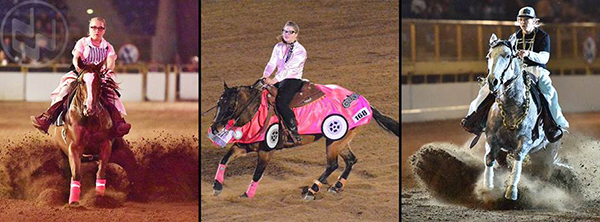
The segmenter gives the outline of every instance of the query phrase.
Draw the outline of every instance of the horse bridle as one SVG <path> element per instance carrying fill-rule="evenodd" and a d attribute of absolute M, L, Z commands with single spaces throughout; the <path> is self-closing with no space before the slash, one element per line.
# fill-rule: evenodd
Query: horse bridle
<path fill-rule="evenodd" d="M 509 124 L 507 121 L 506 113 L 500 100 L 497 92 L 490 90 L 490 91 L 496 98 L 496 103 L 498 103 L 498 108 L 500 109 L 500 113 L 503 121 L 503 126 L 510 130 L 514 130 L 518 128 L 518 127 L 522 122 L 528 114 L 529 110 L 530 97 L 529 92 L 531 84 L 531 80 L 527 74 L 526 76 L 525 83 L 526 87 L 525 92 L 525 96 L 526 100 L 525 105 L 525 110 L 523 114 L 519 117 L 517 119 L 513 124 Z M 504 75 L 512 65 L 514 57 L 516 57 L 515 50 L 511 47 L 509 42 L 505 41 L 500 42 L 496 42 L 492 47 L 493 48 L 501 44 L 508 46 L 511 50 L 510 59 L 509 63 L 500 76 L 502 81 L 504 79 Z M 523 74 L 516 74 L 514 77 L 503 83 L 501 83 L 505 86 L 504 92 L 506 92 L 514 81 Z"/>
<path fill-rule="evenodd" d="M 238 121 L 241 116 L 241 112 L 242 114 L 249 106 L 253 101 L 261 95 L 261 93 L 258 93 L 252 97 L 243 107 L 239 112 L 239 115 L 236 117 L 235 118 L 233 125 Z M 234 112 L 231 114 L 225 117 L 221 118 L 221 120 L 213 120 L 213 122 L 212 124 L 226 120 L 233 119 L 236 113 L 234 109 Z M 237 107 L 238 104 L 237 95 L 236 93 L 236 103 L 234 107 Z M 205 112 L 205 113 L 215 108 L 216 107 L 218 107 L 218 103 L 216 106 L 212 108 Z"/>
<path fill-rule="evenodd" d="M 515 55 L 515 51 L 508 41 L 498 41 L 493 44 L 492 48 L 494 48 L 500 45 L 501 44 L 507 46 L 509 49 L 510 47 L 511 52 L 509 56 L 510 58 L 509 62 L 507 66 L 503 71 L 500 76 L 500 80 L 503 81 L 504 79 L 505 74 L 512 65 L 513 63 L 513 59 L 518 56 Z M 501 83 L 502 84 L 506 87 L 510 86 L 512 82 L 517 79 L 520 75 L 515 75 L 514 77 L 505 82 Z M 496 94 L 495 90 L 494 92 L 493 90 L 492 93 Z"/>

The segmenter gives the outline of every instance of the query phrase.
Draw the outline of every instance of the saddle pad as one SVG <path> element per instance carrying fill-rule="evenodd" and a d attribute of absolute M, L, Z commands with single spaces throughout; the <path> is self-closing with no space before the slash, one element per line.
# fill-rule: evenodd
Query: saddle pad
<path fill-rule="evenodd" d="M 313 84 L 317 87 L 326 95 L 307 105 L 301 107 L 293 108 L 293 111 L 296 116 L 298 124 L 298 134 L 321 134 L 321 124 L 326 117 L 332 114 L 338 114 L 343 116 L 348 122 L 348 129 L 352 129 L 361 125 L 368 124 L 372 118 L 372 111 L 369 103 L 363 96 L 336 85 L 327 85 Z M 232 139 L 228 143 L 250 143 L 259 142 L 264 140 L 264 133 L 260 132 L 264 126 L 268 111 L 267 98 L 268 91 L 264 90 L 261 95 L 261 103 L 257 112 L 249 123 L 241 127 L 231 127 L 231 130 L 242 132 L 242 136 L 238 139 Z M 279 122 L 277 116 L 273 115 L 267 124 L 269 125 Z M 357 114 L 366 112 L 369 115 L 360 115 L 357 119 Z"/>

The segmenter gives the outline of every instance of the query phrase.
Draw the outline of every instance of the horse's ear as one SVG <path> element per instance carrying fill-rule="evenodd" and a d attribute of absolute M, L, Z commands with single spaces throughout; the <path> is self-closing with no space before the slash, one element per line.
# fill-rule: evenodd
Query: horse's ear
<path fill-rule="evenodd" d="M 230 88 L 228 87 L 225 81 L 224 82 L 224 89 L 227 90 Z"/>
<path fill-rule="evenodd" d="M 493 43 L 497 41 L 498 40 L 497 36 L 493 33 L 492 34 L 489 41 L 490 46 L 494 44 Z"/>

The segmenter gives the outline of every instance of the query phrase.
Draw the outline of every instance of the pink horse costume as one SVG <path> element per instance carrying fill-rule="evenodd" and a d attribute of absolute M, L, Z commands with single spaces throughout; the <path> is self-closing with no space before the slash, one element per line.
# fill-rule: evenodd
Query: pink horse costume
<path fill-rule="evenodd" d="M 337 85 L 326 85 L 314 84 L 326 95 L 302 107 L 292 108 L 298 120 L 298 133 L 303 134 L 319 134 L 323 133 L 327 138 L 329 133 L 338 139 L 342 138 L 348 130 L 352 129 L 358 126 L 368 124 L 372 118 L 372 111 L 369 103 L 364 97 Z M 251 143 L 264 141 L 268 133 L 263 128 L 268 127 L 279 121 L 277 115 L 272 115 L 267 125 L 265 127 L 265 121 L 267 117 L 268 109 L 267 99 L 268 91 L 264 89 L 261 96 L 261 103 L 257 112 L 250 122 L 241 127 L 233 127 L 233 120 L 228 124 L 227 129 L 216 135 L 212 135 L 210 128 L 208 129 L 209 137 L 215 145 L 223 147 L 228 143 Z M 329 128 L 332 123 L 327 121 L 329 119 L 338 120 L 344 122 L 339 125 L 339 133 Z"/>
<path fill-rule="evenodd" d="M 74 69 L 62 76 L 60 85 L 51 93 L 52 104 L 50 108 L 49 108 L 39 116 L 32 116 L 31 119 L 34 126 L 44 133 L 46 133 L 51 123 L 55 121 L 62 110 L 65 99 L 71 91 L 71 83 L 77 79 L 78 75 Z M 112 45 L 103 38 L 98 48 L 92 44 L 91 37 L 84 37 L 78 40 L 72 52 L 73 56 L 77 55 L 80 52 L 82 56 L 81 59 L 85 65 L 94 64 L 98 64 L 110 57 L 116 57 L 115 51 Z M 110 103 L 105 105 L 111 115 L 114 123 L 115 136 L 121 137 L 129 132 L 131 125 L 125 121 L 121 115 L 127 115 L 124 105 L 116 95 L 116 91 L 114 96 L 109 96 L 115 99 L 107 99 Z M 108 70 L 105 78 L 110 78 L 114 80 L 115 74 L 112 70 Z"/>

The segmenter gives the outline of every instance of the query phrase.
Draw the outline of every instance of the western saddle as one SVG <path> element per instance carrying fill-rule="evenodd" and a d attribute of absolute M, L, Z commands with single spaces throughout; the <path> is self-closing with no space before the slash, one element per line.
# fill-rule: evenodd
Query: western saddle
<path fill-rule="evenodd" d="M 303 80 L 303 84 L 301 88 L 293 97 L 290 103 L 290 108 L 302 107 L 315 101 L 319 99 L 325 95 L 325 93 L 319 89 L 316 85 L 309 81 Z M 275 104 L 275 99 L 278 92 L 277 88 L 270 85 L 266 85 L 265 88 L 268 90 L 269 94 L 267 98 L 269 105 L 269 109 L 262 133 L 266 132 L 267 125 L 274 110 Z M 290 133 L 289 132 L 286 125 L 282 129 L 283 138 L 287 138 Z M 287 141 L 294 144 L 298 143 L 292 137 L 292 141 Z M 281 123 L 281 117 L 278 113 L 277 115 Z M 285 125 L 284 123 L 279 126 Z"/>

